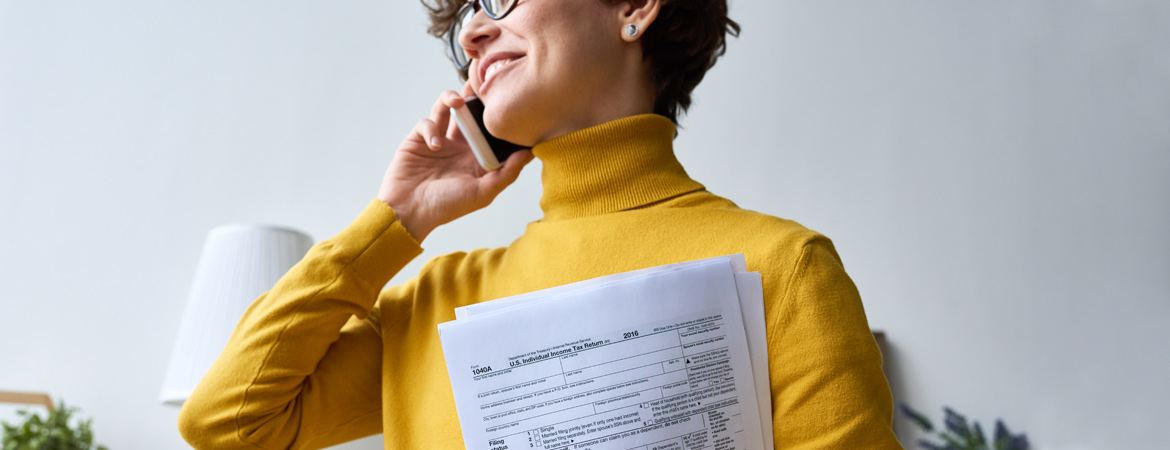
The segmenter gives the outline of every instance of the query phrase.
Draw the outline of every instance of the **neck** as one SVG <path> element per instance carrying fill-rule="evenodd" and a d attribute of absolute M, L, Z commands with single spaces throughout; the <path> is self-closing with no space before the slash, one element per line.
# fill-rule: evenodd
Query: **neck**
<path fill-rule="evenodd" d="M 612 78 L 598 81 L 592 87 L 578 90 L 584 97 L 564 106 L 564 110 L 545 116 L 561 118 L 557 123 L 548 125 L 534 142 L 544 142 L 576 131 L 582 130 L 630 116 L 653 113 L 656 96 L 656 89 L 650 81 L 649 70 L 649 63 L 641 61 L 641 52 L 626 52 L 623 66 L 629 69 L 620 71 Z M 591 105 L 583 109 L 581 105 Z"/>
<path fill-rule="evenodd" d="M 568 219 L 640 208 L 678 195 L 703 189 L 703 186 L 689 177 L 673 153 L 672 141 L 675 134 L 675 126 L 667 117 L 653 114 L 643 114 L 623 118 L 566 134 L 539 144 L 532 149 L 534 155 L 542 161 L 542 182 L 544 191 L 540 204 L 545 215 L 544 220 Z"/>

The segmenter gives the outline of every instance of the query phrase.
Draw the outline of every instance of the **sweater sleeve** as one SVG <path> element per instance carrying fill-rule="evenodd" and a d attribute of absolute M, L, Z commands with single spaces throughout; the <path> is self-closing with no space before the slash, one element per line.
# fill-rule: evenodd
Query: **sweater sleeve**
<path fill-rule="evenodd" d="M 423 250 L 397 219 L 393 209 L 374 198 L 360 215 L 338 235 L 317 244 L 267 292 L 252 303 L 237 324 L 225 348 L 189 398 L 184 403 L 179 416 L 179 427 L 183 438 L 196 449 L 319 449 L 381 432 L 381 330 L 376 303 L 382 289 L 392 276 Z"/>
<path fill-rule="evenodd" d="M 778 307 L 780 314 L 774 314 L 769 339 L 775 445 L 775 449 L 902 449 L 892 429 L 892 398 L 887 381 L 881 369 L 881 355 L 867 322 L 858 290 L 846 273 L 830 241 L 819 234 L 805 244 Z"/>

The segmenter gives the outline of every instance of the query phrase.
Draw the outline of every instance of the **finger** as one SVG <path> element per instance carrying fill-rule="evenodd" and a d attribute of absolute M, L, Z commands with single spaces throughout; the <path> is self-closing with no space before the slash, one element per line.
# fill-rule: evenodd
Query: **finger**
<path fill-rule="evenodd" d="M 446 90 L 441 93 L 438 100 L 434 104 L 431 111 L 430 120 L 437 124 L 442 129 L 448 129 L 450 118 L 450 108 L 458 108 L 464 105 L 464 99 L 456 92 L 452 90 Z"/>
<path fill-rule="evenodd" d="M 461 94 L 464 98 L 472 96 L 477 96 L 473 86 L 469 79 L 463 86 Z"/>
<path fill-rule="evenodd" d="M 441 150 L 443 138 L 442 140 L 443 133 L 436 123 L 428 119 L 421 119 L 413 129 L 414 134 L 418 136 L 418 139 L 432 151 Z"/>
<path fill-rule="evenodd" d="M 463 135 L 462 131 L 454 120 L 449 124 L 446 136 L 449 140 L 467 145 L 467 138 Z"/>
<path fill-rule="evenodd" d="M 506 187 L 514 182 L 518 177 L 523 167 L 534 159 L 531 150 L 521 150 L 514 153 L 508 157 L 500 168 L 485 175 L 479 179 L 481 188 L 488 198 L 493 198 Z"/>

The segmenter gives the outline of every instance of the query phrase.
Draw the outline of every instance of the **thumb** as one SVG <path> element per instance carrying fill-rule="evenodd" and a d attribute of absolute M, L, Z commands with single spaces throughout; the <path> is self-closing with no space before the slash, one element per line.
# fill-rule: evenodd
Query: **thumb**
<path fill-rule="evenodd" d="M 481 193 L 488 194 L 492 199 L 505 188 L 516 180 L 523 167 L 534 159 L 531 150 L 522 150 L 512 153 L 500 168 L 494 171 L 488 173 L 479 179 Z"/>

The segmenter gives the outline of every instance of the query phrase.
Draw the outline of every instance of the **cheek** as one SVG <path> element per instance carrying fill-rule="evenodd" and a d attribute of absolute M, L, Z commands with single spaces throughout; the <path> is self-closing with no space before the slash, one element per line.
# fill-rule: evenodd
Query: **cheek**
<path fill-rule="evenodd" d="M 605 17 L 597 16 L 595 11 L 580 11 L 583 16 L 574 20 L 569 18 L 555 29 L 559 31 L 548 38 L 555 47 L 553 55 L 563 67 L 572 68 L 576 77 L 594 77 L 610 68 L 616 67 L 614 59 L 620 52 L 618 33 L 609 31 L 611 23 Z M 586 14 L 596 15 L 591 17 Z"/>
<path fill-rule="evenodd" d="M 578 39 L 573 41 L 558 42 L 559 46 L 552 51 L 549 56 L 549 62 L 552 69 L 547 77 L 557 76 L 558 80 L 551 80 L 563 89 L 577 91 L 594 92 L 605 83 L 610 82 L 609 77 L 613 75 L 611 69 L 615 66 L 615 62 L 611 60 L 612 54 L 605 48 L 591 41 Z"/>
<path fill-rule="evenodd" d="M 605 45 L 603 33 L 603 17 L 594 7 L 579 7 L 580 2 L 572 0 L 553 0 L 563 3 L 556 3 L 558 7 L 534 8 L 518 26 L 517 30 L 528 41 L 530 53 L 540 57 L 540 72 L 554 71 L 564 75 L 566 71 L 581 72 L 599 68 L 595 64 L 602 62 L 602 49 Z M 600 2 L 600 0 L 588 0 L 587 6 Z"/>

